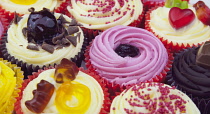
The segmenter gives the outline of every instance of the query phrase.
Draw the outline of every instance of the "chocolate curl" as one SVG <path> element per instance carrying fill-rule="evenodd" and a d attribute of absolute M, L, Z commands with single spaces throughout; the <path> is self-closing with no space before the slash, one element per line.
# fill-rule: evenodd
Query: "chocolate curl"
<path fill-rule="evenodd" d="M 64 58 L 60 61 L 62 62 L 58 65 L 57 66 L 55 70 L 55 77 L 54 77 L 56 82 L 59 83 L 63 83 L 68 81 L 69 82 L 70 82 L 75 79 L 77 74 L 78 74 L 79 70 L 75 63 L 70 61 L 71 60 L 69 60 L 65 58 Z"/>

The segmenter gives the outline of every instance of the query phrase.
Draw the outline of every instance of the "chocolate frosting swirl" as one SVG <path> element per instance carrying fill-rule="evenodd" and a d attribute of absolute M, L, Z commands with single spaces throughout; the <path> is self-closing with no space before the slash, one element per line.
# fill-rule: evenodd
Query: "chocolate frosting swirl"
<path fill-rule="evenodd" d="M 187 49 L 181 52 L 176 55 L 172 66 L 172 72 L 171 74 L 175 81 L 176 85 L 188 93 L 193 95 L 194 96 L 205 98 L 210 96 L 210 69 L 207 69 L 200 66 L 196 64 L 196 56 L 199 49 L 199 47 L 192 47 L 194 48 Z"/>

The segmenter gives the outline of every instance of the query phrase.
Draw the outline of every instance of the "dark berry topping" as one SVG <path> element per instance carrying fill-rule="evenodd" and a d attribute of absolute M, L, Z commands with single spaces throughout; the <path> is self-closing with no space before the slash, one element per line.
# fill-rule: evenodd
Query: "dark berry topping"
<path fill-rule="evenodd" d="M 56 19 L 54 15 L 47 9 L 44 9 L 38 12 L 31 12 L 31 13 L 28 20 L 27 25 L 27 35 L 29 43 L 32 39 L 37 43 L 40 44 L 44 42 L 47 42 L 51 44 L 51 40 L 57 33 L 58 27 Z"/>
<path fill-rule="evenodd" d="M 53 13 L 48 10 L 50 9 L 42 8 L 44 9 L 36 13 L 34 8 L 30 8 L 29 10 L 31 13 L 29 16 L 27 24 L 27 27 L 23 28 L 22 31 L 23 35 L 27 38 L 28 42 L 31 43 L 36 44 L 34 45 L 28 45 L 27 48 L 28 49 L 39 51 L 39 49 L 40 45 L 42 49 L 49 52 L 49 53 L 53 53 L 54 51 L 54 49 L 60 49 L 63 47 L 70 46 L 71 44 L 76 47 L 78 41 L 79 42 L 80 41 L 80 37 L 81 33 L 79 31 L 79 27 L 77 26 L 82 26 L 81 24 L 77 23 L 77 21 L 73 19 L 71 20 L 73 21 L 69 22 L 62 16 L 61 14 L 57 20 Z M 16 18 L 14 21 L 14 23 L 19 23 L 17 22 L 21 19 L 16 16 Z"/>
<path fill-rule="evenodd" d="M 115 51 L 119 56 L 124 57 L 129 56 L 130 57 L 134 57 L 140 54 L 139 49 L 137 47 L 127 44 L 120 44 L 115 50 Z"/>

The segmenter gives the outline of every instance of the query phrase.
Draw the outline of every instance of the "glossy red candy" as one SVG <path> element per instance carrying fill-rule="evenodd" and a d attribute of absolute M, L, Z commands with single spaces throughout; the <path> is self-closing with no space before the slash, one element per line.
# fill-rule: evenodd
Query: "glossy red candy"
<path fill-rule="evenodd" d="M 172 27 L 176 29 L 179 29 L 190 24 L 195 18 L 195 15 L 191 9 L 181 9 L 177 7 L 174 7 L 170 9 L 169 14 L 169 21 Z"/>

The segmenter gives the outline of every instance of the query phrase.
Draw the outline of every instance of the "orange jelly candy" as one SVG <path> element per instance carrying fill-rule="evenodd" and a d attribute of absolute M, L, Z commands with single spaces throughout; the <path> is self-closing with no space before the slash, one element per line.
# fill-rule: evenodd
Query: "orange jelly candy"
<path fill-rule="evenodd" d="M 12 2 L 16 4 L 25 5 L 29 5 L 33 4 L 37 2 L 37 0 L 9 0 Z"/>
<path fill-rule="evenodd" d="M 75 79 L 77 74 L 78 74 L 79 70 L 75 63 L 70 61 L 71 60 L 69 60 L 65 58 L 63 59 L 62 59 L 60 64 L 56 66 L 55 75 L 55 81 L 58 83 L 63 83 L 67 81 L 71 81 Z"/>
<path fill-rule="evenodd" d="M 67 114 L 71 113 L 72 114 L 80 114 L 85 113 L 88 109 L 90 105 L 91 99 L 91 95 L 90 91 L 88 87 L 78 82 L 73 81 L 71 82 L 66 82 L 61 85 L 56 92 L 55 104 L 59 112 L 59 113 L 63 114 Z"/>

